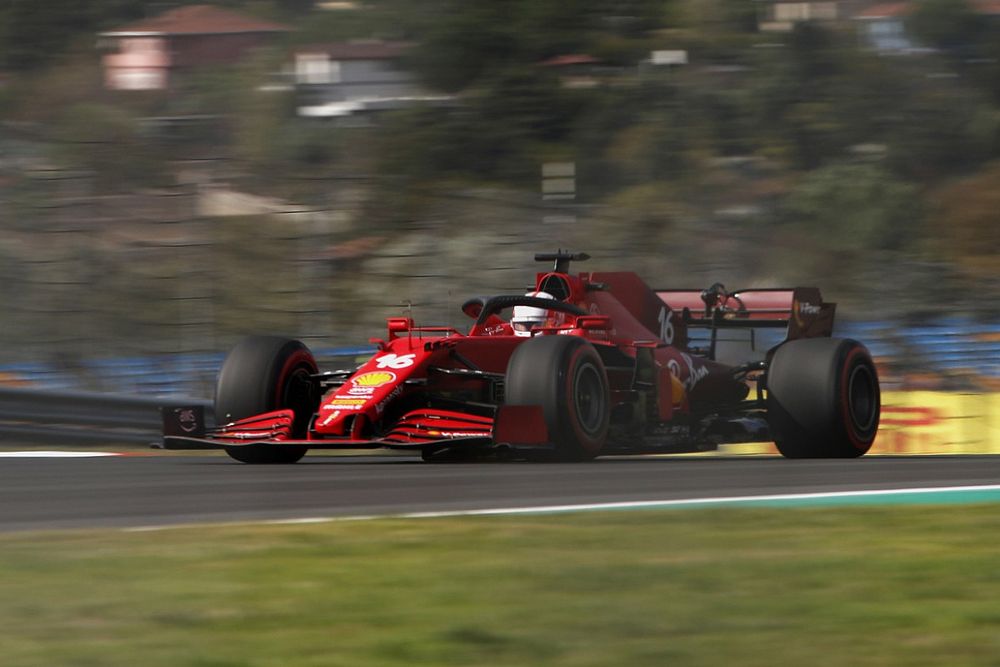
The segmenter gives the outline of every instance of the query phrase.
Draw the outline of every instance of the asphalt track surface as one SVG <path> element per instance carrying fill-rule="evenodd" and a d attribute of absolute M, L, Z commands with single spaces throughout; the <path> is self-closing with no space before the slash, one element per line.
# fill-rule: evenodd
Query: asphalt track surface
<path fill-rule="evenodd" d="M 423 463 L 418 458 L 309 456 L 297 464 L 284 466 L 254 466 L 237 463 L 223 456 L 161 455 L 74 459 L 11 458 L 0 460 L 0 532 L 105 527 L 134 528 L 184 524 L 382 515 L 544 506 L 710 498 L 714 497 L 985 485 L 1000 485 L 1000 456 L 892 457 L 810 461 L 773 458 L 710 458 L 646 457 L 612 458 L 577 464 L 511 463 Z"/>

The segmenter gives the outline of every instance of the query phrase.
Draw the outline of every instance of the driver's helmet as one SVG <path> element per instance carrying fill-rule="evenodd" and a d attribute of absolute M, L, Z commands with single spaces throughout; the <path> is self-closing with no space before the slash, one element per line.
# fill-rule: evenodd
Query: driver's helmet
<path fill-rule="evenodd" d="M 549 312 L 547 309 L 524 305 L 514 306 L 511 322 L 515 335 L 525 337 L 531 336 L 531 332 L 533 327 L 543 326 L 549 318 Z M 548 293 L 539 291 L 534 291 L 526 294 L 525 296 L 547 299 L 555 299 L 552 295 Z"/>

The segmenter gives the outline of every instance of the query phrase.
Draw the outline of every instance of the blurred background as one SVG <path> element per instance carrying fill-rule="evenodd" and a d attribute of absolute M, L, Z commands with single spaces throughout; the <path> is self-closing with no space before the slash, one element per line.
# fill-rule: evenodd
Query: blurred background
<path fill-rule="evenodd" d="M 533 280 L 532 252 L 567 248 L 594 256 L 581 270 L 636 270 L 654 287 L 817 285 L 838 307 L 838 334 L 862 339 L 878 357 L 884 389 L 991 393 L 1000 385 L 1000 3 L 989 0 L 915 0 L 887 4 L 857 0 L 510 0 L 224 1 L 212 5 L 128 0 L 6 0 L 0 9 L 0 384 L 51 389 L 209 396 L 225 350 L 246 334 L 268 332 L 300 337 L 323 356 L 357 348 L 383 332 L 385 318 L 409 311 L 421 324 L 467 325 L 458 307 L 470 295 L 523 291 Z"/>

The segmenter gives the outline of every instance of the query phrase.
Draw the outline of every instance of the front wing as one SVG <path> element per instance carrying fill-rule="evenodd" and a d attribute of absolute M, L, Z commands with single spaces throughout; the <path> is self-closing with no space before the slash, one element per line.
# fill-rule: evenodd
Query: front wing
<path fill-rule="evenodd" d="M 494 443 L 492 437 L 466 437 L 446 438 L 416 442 L 402 442 L 383 439 L 361 440 L 263 440 L 229 441 L 210 437 L 198 438 L 183 436 L 165 436 L 158 448 L 169 450 L 214 450 L 265 445 L 296 446 L 304 446 L 313 449 L 335 450 L 354 449 L 372 449 L 383 448 L 418 451 L 427 448 L 441 448 L 453 446 L 457 444 L 468 445 L 489 445 Z"/>
<path fill-rule="evenodd" d="M 205 427 L 203 409 L 193 407 L 177 407 L 161 408 L 163 423 L 163 439 L 158 448 L 173 450 L 208 450 L 260 446 L 304 446 L 310 449 L 351 449 L 384 448 L 404 450 L 436 450 L 457 446 L 478 447 L 494 445 L 509 445 L 519 447 L 543 447 L 549 445 L 549 435 L 540 406 L 499 406 L 495 418 L 447 410 L 421 409 L 408 412 L 384 435 L 368 439 L 347 437 L 326 439 L 299 439 L 291 437 L 294 414 L 291 410 L 280 410 L 251 417 L 211 429 Z"/>

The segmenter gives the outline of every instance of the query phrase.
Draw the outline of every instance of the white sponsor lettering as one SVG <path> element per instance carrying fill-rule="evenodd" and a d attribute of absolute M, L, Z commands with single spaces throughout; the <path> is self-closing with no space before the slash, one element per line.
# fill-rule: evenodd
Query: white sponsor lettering
<path fill-rule="evenodd" d="M 665 307 L 661 307 L 658 318 L 660 326 L 659 336 L 661 340 L 668 344 L 672 344 L 674 337 L 674 326 L 672 320 L 672 311 Z"/>
<path fill-rule="evenodd" d="M 343 397 L 336 397 L 328 403 L 322 406 L 321 410 L 361 410 L 370 399 L 365 398 Z"/>
<path fill-rule="evenodd" d="M 680 354 L 688 366 L 689 372 L 688 378 L 684 383 L 689 392 L 704 378 L 709 375 L 709 371 L 707 367 L 703 366 L 696 367 L 691 356 L 685 353 Z"/>
<path fill-rule="evenodd" d="M 703 379 L 710 374 L 707 367 L 703 366 L 696 366 L 692 357 L 684 352 L 680 354 L 688 369 L 688 375 L 687 379 L 682 381 L 685 388 L 690 391 Z M 681 380 L 681 364 L 675 359 L 670 359 L 667 363 L 667 368 L 672 375 L 679 380 Z"/>
<path fill-rule="evenodd" d="M 806 315 L 818 315 L 821 310 L 820 306 L 808 303 L 809 302 L 799 302 L 799 313 Z"/>
<path fill-rule="evenodd" d="M 401 369 L 409 367 L 413 365 L 416 354 L 397 355 L 393 352 L 376 359 L 376 367 L 380 369 L 388 368 L 397 369 Z"/>

